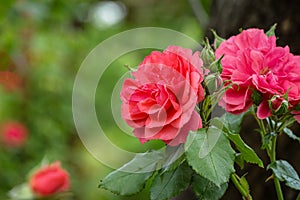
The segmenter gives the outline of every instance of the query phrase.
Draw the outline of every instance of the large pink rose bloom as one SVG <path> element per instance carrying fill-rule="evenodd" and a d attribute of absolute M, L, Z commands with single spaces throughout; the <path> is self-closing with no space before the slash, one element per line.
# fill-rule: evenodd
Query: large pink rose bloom
<path fill-rule="evenodd" d="M 263 98 L 258 107 L 257 114 L 258 118 L 263 119 L 271 115 L 272 114 L 268 102 L 274 95 L 278 95 L 279 99 L 275 101 L 273 107 L 276 107 L 285 94 L 288 94 L 288 101 L 293 104 L 296 104 L 300 98 L 300 76 L 298 75 L 300 72 L 300 58 L 291 54 L 288 47 L 277 47 L 275 35 L 268 37 L 261 29 L 249 29 L 244 31 L 243 31 L 238 35 L 230 38 L 221 44 L 219 48 L 216 51 L 216 58 L 220 58 L 223 54 L 224 56 L 221 61 L 223 68 L 221 76 L 226 85 L 232 84 L 232 87 L 226 91 L 220 103 L 225 109 L 225 110 L 234 114 L 238 114 L 247 111 L 249 107 L 254 103 L 251 97 L 254 89 L 261 93 Z"/>
<path fill-rule="evenodd" d="M 203 80 L 202 61 L 199 57 L 199 53 L 192 54 L 192 50 L 174 46 L 170 46 L 162 52 L 155 51 L 145 58 L 136 71 L 132 73 L 135 79 L 125 79 L 121 94 L 121 98 L 123 102 L 122 107 L 122 116 L 130 127 L 134 127 L 134 135 L 140 139 L 141 143 L 151 140 L 159 139 L 169 145 L 174 146 L 185 142 L 187 135 L 190 130 L 196 130 L 202 127 L 202 122 L 200 116 L 195 110 L 196 104 L 204 98 L 204 93 L 201 84 Z"/>

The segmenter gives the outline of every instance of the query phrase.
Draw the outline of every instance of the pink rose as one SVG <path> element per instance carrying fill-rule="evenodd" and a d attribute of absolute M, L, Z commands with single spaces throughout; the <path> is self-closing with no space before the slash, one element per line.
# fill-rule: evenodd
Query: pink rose
<path fill-rule="evenodd" d="M 67 172 L 63 169 L 61 168 L 60 164 L 61 163 L 57 161 L 53 163 L 53 164 L 45 166 L 41 168 L 32 175 L 29 182 L 31 190 L 33 191 L 36 196 L 44 197 L 53 195 L 57 193 L 65 191 L 69 189 L 69 176 Z"/>
<path fill-rule="evenodd" d="M 132 73 L 135 79 L 125 79 L 121 94 L 121 98 L 123 102 L 122 107 L 122 116 L 129 126 L 134 127 L 134 135 L 140 139 L 141 143 L 151 140 L 159 139 L 169 145 L 174 146 L 185 142 L 187 135 L 190 130 L 196 130 L 202 126 L 202 122 L 200 116 L 195 110 L 196 104 L 204 98 L 204 92 L 201 83 L 203 81 L 202 62 L 197 51 L 194 55 L 190 49 L 184 49 L 180 47 L 170 46 L 162 52 L 155 51 L 145 58 L 136 71 Z"/>
<path fill-rule="evenodd" d="M 251 97 L 253 90 L 257 90 L 262 96 L 262 101 L 258 106 L 257 114 L 258 118 L 263 119 L 270 116 L 272 113 L 268 102 L 275 94 L 282 98 L 286 94 L 288 94 L 288 101 L 292 104 L 296 104 L 300 99 L 300 76 L 298 75 L 300 72 L 300 62 L 298 57 L 291 54 L 288 47 L 277 47 L 275 36 L 268 37 L 262 30 L 256 29 L 248 29 L 236 36 L 231 37 L 226 41 L 222 43 L 216 51 L 216 57 L 219 58 L 224 55 L 223 59 L 221 61 L 223 68 L 221 76 L 226 85 L 233 84 L 232 88 L 227 90 L 220 104 L 227 111 L 236 114 L 244 112 L 254 103 Z M 278 107 L 277 102 L 273 102 L 273 107 Z"/>
<path fill-rule="evenodd" d="M 10 147 L 14 147 L 14 148 L 23 146 L 27 140 L 27 130 L 25 126 L 19 122 L 9 121 L 10 122 L 5 122 L 1 125 L 0 130 L 1 142 L 6 146 Z"/>

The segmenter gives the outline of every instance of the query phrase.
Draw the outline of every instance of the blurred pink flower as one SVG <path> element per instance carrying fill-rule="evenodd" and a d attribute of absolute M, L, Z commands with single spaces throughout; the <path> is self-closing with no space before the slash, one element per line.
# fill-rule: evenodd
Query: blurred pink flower
<path fill-rule="evenodd" d="M 2 123 L 0 128 L 1 130 L 0 134 L 1 138 L 1 142 L 6 146 L 11 147 L 20 147 L 24 145 L 27 140 L 27 133 L 28 135 L 27 129 L 23 124 L 18 122 L 12 121 L 9 121 Z"/>
<path fill-rule="evenodd" d="M 135 79 L 126 79 L 121 92 L 121 98 L 123 102 L 122 107 L 122 116 L 129 126 L 134 127 L 134 135 L 143 143 L 150 140 L 160 139 L 167 144 L 173 146 L 184 143 L 190 130 L 196 130 L 202 126 L 202 122 L 199 114 L 194 110 L 197 103 L 204 98 L 204 92 L 201 83 L 203 80 L 202 61 L 199 56 L 199 53 L 192 54 L 192 50 L 170 45 L 163 53 L 155 51 L 145 58 L 136 71 L 132 73 Z"/>
<path fill-rule="evenodd" d="M 289 47 L 277 47 L 275 35 L 268 37 L 261 29 L 249 29 L 244 31 L 243 31 L 238 35 L 230 38 L 222 43 L 216 51 L 216 58 L 220 58 L 223 54 L 224 56 L 221 61 L 223 68 L 221 76 L 226 85 L 233 84 L 232 88 L 227 90 L 220 104 L 226 111 L 237 114 L 247 111 L 249 107 L 253 104 L 252 94 L 254 89 L 260 92 L 262 96 L 262 100 L 258 106 L 257 114 L 258 118 L 263 119 L 271 115 L 272 114 L 268 102 L 275 94 L 282 98 L 287 94 L 288 96 L 288 101 L 293 105 L 297 104 L 300 99 L 300 61 L 299 56 L 295 56 L 290 53 Z M 277 102 L 273 102 L 273 106 L 278 107 Z"/>
<path fill-rule="evenodd" d="M 69 176 L 67 172 L 63 169 L 61 168 L 60 163 L 61 162 L 57 161 L 52 164 L 43 167 L 39 169 L 31 176 L 29 184 L 30 184 L 30 187 L 36 196 L 43 197 L 54 195 L 54 194 L 68 190 L 70 185 L 69 180 Z"/>

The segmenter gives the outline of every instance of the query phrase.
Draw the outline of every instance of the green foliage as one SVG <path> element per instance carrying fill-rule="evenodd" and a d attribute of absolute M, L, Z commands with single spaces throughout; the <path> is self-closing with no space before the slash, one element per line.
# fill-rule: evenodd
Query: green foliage
<path fill-rule="evenodd" d="M 222 117 L 224 124 L 226 129 L 233 133 L 239 133 L 241 128 L 241 124 L 243 119 L 246 114 L 247 113 L 243 113 L 239 115 L 235 115 L 230 113 L 225 113 Z"/>
<path fill-rule="evenodd" d="M 242 139 L 239 134 L 236 134 L 228 133 L 227 136 L 235 145 L 237 149 L 241 154 L 242 159 L 246 161 L 247 162 L 257 164 L 258 166 L 263 168 L 263 166 L 264 166 L 262 161 L 257 155 L 254 150 L 245 143 Z"/>
<path fill-rule="evenodd" d="M 161 162 L 162 157 L 161 153 L 156 151 L 148 152 L 147 153 L 137 154 L 134 159 L 133 159 L 128 163 L 122 167 L 117 170 L 112 172 L 101 181 L 99 187 L 109 190 L 115 194 L 124 195 L 131 195 L 140 192 L 144 187 L 146 182 L 152 175 L 156 169 L 158 164 Z"/>
<path fill-rule="evenodd" d="M 193 190 L 197 197 L 201 200 L 217 200 L 221 198 L 224 194 L 228 186 L 228 185 L 226 182 L 220 185 L 219 187 L 217 186 L 212 182 L 205 178 L 199 175 L 194 175 L 192 179 L 192 184 Z"/>
<path fill-rule="evenodd" d="M 226 137 L 222 132 L 222 131 L 214 127 L 210 127 L 208 130 L 204 129 L 201 129 L 197 132 L 192 132 L 188 135 L 187 140 L 185 144 L 186 157 L 188 162 L 197 173 L 207 179 L 211 181 L 218 186 L 228 181 L 231 173 L 235 171 L 233 166 L 234 162 L 234 151 L 231 147 L 229 141 Z"/>
<path fill-rule="evenodd" d="M 163 169 L 166 171 L 170 171 L 175 169 L 185 160 L 184 155 L 184 145 L 182 144 L 179 145 L 174 147 L 172 146 L 166 146 L 165 154 L 164 156 Z"/>
<path fill-rule="evenodd" d="M 210 71 L 214 72 L 217 70 L 209 67 L 215 60 L 215 57 L 214 52 L 209 43 L 209 41 L 210 40 L 206 39 L 204 45 L 204 47 L 201 51 L 201 52 L 200 56 L 203 62 L 203 66 L 210 69 Z"/>
<path fill-rule="evenodd" d="M 225 39 L 220 37 L 220 36 L 217 35 L 216 31 L 212 30 L 211 30 L 215 38 L 214 41 L 214 47 L 215 49 L 220 48 L 218 47 L 222 44 L 221 43 L 225 41 Z"/>
<path fill-rule="evenodd" d="M 250 192 L 250 188 L 248 183 L 245 177 L 245 175 L 243 176 L 239 179 L 241 185 L 248 195 Z"/>
<path fill-rule="evenodd" d="M 300 190 L 300 180 L 298 175 L 294 168 L 286 161 L 284 160 L 276 160 L 276 161 L 268 165 L 267 169 L 271 169 L 276 177 L 281 181 L 284 181 L 286 185 L 287 186 L 296 190 Z"/>
<path fill-rule="evenodd" d="M 238 115 L 234 115 L 229 113 L 227 113 L 222 116 L 222 118 L 214 118 L 211 123 L 220 129 L 224 131 L 225 134 L 230 141 L 234 143 L 235 146 L 240 153 L 237 157 L 235 162 L 239 163 L 239 165 L 243 166 L 243 161 L 256 164 L 261 167 L 263 167 L 263 163 L 261 159 L 259 158 L 254 150 L 244 142 L 239 134 L 241 125 L 242 120 L 245 114 Z"/>
<path fill-rule="evenodd" d="M 267 36 L 275 36 L 275 31 L 277 26 L 276 22 L 266 33 Z"/>
<path fill-rule="evenodd" d="M 267 134 L 262 138 L 262 149 L 265 149 L 270 148 L 271 144 L 272 141 L 275 136 L 276 138 L 276 134 L 275 132 L 271 132 Z"/>
<path fill-rule="evenodd" d="M 262 93 L 256 90 L 252 90 L 251 99 L 253 100 L 254 104 L 258 106 L 262 101 L 263 99 Z"/>
<path fill-rule="evenodd" d="M 283 133 L 284 133 L 292 139 L 297 141 L 300 142 L 300 137 L 296 136 L 291 129 L 290 129 L 286 127 L 284 128 L 283 129 Z"/>
<path fill-rule="evenodd" d="M 164 200 L 169 199 L 179 194 L 185 190 L 187 189 L 190 184 L 191 177 L 193 172 L 189 165 L 186 163 L 182 164 L 176 168 L 170 171 L 166 171 L 161 174 L 157 175 L 153 180 L 150 192 L 151 196 L 151 200 Z"/>

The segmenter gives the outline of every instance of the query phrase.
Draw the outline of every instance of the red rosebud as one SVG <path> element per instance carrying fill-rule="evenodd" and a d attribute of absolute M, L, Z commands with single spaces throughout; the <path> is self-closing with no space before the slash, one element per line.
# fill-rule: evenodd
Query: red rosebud
<path fill-rule="evenodd" d="M 6 122 L 1 125 L 0 130 L 0 136 L 1 141 L 5 146 L 12 147 L 19 147 L 24 145 L 24 144 L 27 140 L 27 128 L 22 124 L 18 122 L 13 122 Z"/>
<path fill-rule="evenodd" d="M 39 196 L 44 197 L 54 195 L 54 194 L 68 190 L 70 185 L 69 180 L 69 176 L 67 172 L 63 169 L 61 168 L 60 163 L 61 162 L 57 161 L 52 164 L 45 166 L 41 168 L 32 175 L 30 179 L 30 187 L 36 196 Z"/>

